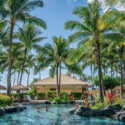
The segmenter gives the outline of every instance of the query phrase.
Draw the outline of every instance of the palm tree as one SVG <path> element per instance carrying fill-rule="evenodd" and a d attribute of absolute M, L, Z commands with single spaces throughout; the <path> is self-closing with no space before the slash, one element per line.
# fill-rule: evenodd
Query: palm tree
<path fill-rule="evenodd" d="M 17 24 L 18 21 L 23 22 L 23 23 L 28 22 L 33 23 L 42 27 L 45 29 L 46 29 L 46 25 L 44 21 L 43 20 L 36 17 L 32 17 L 29 13 L 33 10 L 38 7 L 43 7 L 43 1 L 41 0 L 35 0 L 31 1 L 27 0 L 5 0 L 5 2 L 3 2 L 3 0 L 0 2 L 2 3 L 0 7 L 0 14 L 2 17 L 2 19 L 6 19 L 1 21 L 0 22 L 9 22 L 11 26 L 10 35 L 9 52 L 9 64 L 7 80 L 7 95 L 10 95 L 11 81 L 11 53 L 12 43 L 12 39 L 14 27 L 15 25 L 19 27 Z"/>
<path fill-rule="evenodd" d="M 37 58 L 37 66 L 40 68 L 35 68 L 35 72 L 34 70 L 35 73 L 39 72 L 39 70 L 44 69 L 44 68 L 50 66 L 51 64 L 51 68 L 49 72 L 49 73 L 51 77 L 55 77 L 54 76 L 56 72 L 57 88 L 57 94 L 59 98 L 61 79 L 61 71 L 62 65 L 61 67 L 62 62 L 64 64 L 66 64 L 66 57 L 67 59 L 69 52 L 70 54 L 69 45 L 68 47 L 69 43 L 61 36 L 60 37 L 56 38 L 58 37 L 53 37 L 53 47 L 51 44 L 47 44 L 41 49 L 40 53 Z M 59 69 L 60 69 L 60 73 L 59 73 Z M 58 73 L 59 75 L 58 77 Z"/>
<path fill-rule="evenodd" d="M 103 34 L 106 29 L 108 29 L 107 25 L 102 22 L 101 20 L 103 16 L 101 12 L 101 5 L 99 1 L 98 0 L 94 0 L 92 3 L 88 3 L 88 7 L 81 7 L 83 6 L 77 7 L 73 10 L 73 14 L 79 17 L 81 21 L 82 22 L 76 21 L 74 21 L 70 20 L 66 22 L 64 26 L 66 28 L 64 29 L 69 29 L 71 30 L 76 29 L 77 31 L 69 37 L 69 41 L 71 42 L 80 40 L 84 42 L 84 43 L 87 42 L 93 41 L 95 42 L 97 47 L 98 63 L 99 78 L 100 94 L 100 101 L 103 102 L 103 82 L 101 68 L 100 50 L 100 38 L 102 34 Z"/>
<path fill-rule="evenodd" d="M 0 50 L 0 65 L 1 65 L 0 69 L 3 73 L 5 70 L 8 70 L 9 60 L 9 48 L 8 48 L 4 51 L 5 50 Z M 12 48 L 11 64 L 13 66 L 16 61 L 18 61 L 18 66 L 20 61 L 21 63 L 23 61 L 22 52 L 23 50 L 18 48 L 14 46 Z"/>
<path fill-rule="evenodd" d="M 26 63 L 29 67 L 29 71 L 27 81 L 27 87 L 29 84 L 29 80 L 30 72 L 30 68 L 31 68 L 35 65 L 34 61 L 35 63 L 35 59 L 33 54 L 28 54 L 27 57 Z"/>
<path fill-rule="evenodd" d="M 23 69 L 26 59 L 27 50 L 29 50 L 29 52 L 32 48 L 34 49 L 39 49 L 42 47 L 36 43 L 43 41 L 42 40 L 46 39 L 46 37 L 40 37 L 38 36 L 42 34 L 41 30 L 40 30 L 35 26 L 31 24 L 26 24 L 24 25 L 23 26 L 23 32 L 19 27 L 19 31 L 15 33 L 17 34 L 16 35 L 20 42 L 18 43 L 14 43 L 19 47 L 23 47 L 25 49 L 24 52 L 24 61 L 21 74 L 20 81 L 20 85 L 21 83 L 23 74 L 23 70 L 24 68 Z"/>
<path fill-rule="evenodd" d="M 33 81 L 30 83 L 34 83 L 39 81 L 39 78 L 33 78 Z"/>

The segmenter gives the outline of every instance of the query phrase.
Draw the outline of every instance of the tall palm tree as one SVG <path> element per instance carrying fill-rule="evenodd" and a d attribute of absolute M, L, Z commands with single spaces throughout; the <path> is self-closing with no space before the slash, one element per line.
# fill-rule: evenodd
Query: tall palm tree
<path fill-rule="evenodd" d="M 31 69 L 34 65 L 35 67 L 35 60 L 34 55 L 30 53 L 30 54 L 27 55 L 26 65 L 27 64 L 29 68 L 29 71 L 27 81 L 27 87 L 29 85 L 29 81 L 30 71 L 30 67 Z"/>
<path fill-rule="evenodd" d="M 19 21 L 24 23 L 27 22 L 33 23 L 42 27 L 45 29 L 46 29 L 46 25 L 44 21 L 43 20 L 33 16 L 33 18 L 29 13 L 36 8 L 41 7 L 43 7 L 43 1 L 41 0 L 32 0 L 34 1 L 26 0 L 5 0 L 5 2 L 3 2 L 3 0 L 1 1 L 2 5 L 0 7 L 0 14 L 2 17 L 2 19 L 6 19 L 1 21 L 0 22 L 9 22 L 11 27 L 10 31 L 10 35 L 9 52 L 9 67 L 7 79 L 7 95 L 10 95 L 11 81 L 11 53 L 12 43 L 12 39 L 14 27 L 15 25 L 19 27 L 17 24 L 18 21 L 19 23 Z"/>
<path fill-rule="evenodd" d="M 70 20 L 66 22 L 64 26 L 66 30 L 67 29 L 71 30 L 75 29 L 78 31 L 76 32 L 70 36 L 69 37 L 69 41 L 71 42 L 80 40 L 85 42 L 89 42 L 93 40 L 96 44 L 97 48 L 98 62 L 99 80 L 100 92 L 100 101 L 103 102 L 103 84 L 101 68 L 100 50 L 100 38 L 102 34 L 103 34 L 106 29 L 108 29 L 107 25 L 102 22 L 101 20 L 103 16 L 101 12 L 101 5 L 99 1 L 98 0 L 94 0 L 92 3 L 88 3 L 88 7 L 83 7 L 81 6 L 77 7 L 73 10 L 73 14 L 77 16 L 78 16 L 81 21 L 82 22 L 76 21 L 74 21 Z"/>
<path fill-rule="evenodd" d="M 58 97 L 60 92 L 61 76 L 61 71 L 62 65 L 61 67 L 62 62 L 64 64 L 66 64 L 66 57 L 67 59 L 69 52 L 70 54 L 69 45 L 68 47 L 69 43 L 61 36 L 59 37 L 53 37 L 53 45 L 49 44 L 46 44 L 40 51 L 40 53 L 37 58 L 37 64 L 39 68 L 35 68 L 35 72 L 34 70 L 35 73 L 39 72 L 40 69 L 45 69 L 43 68 L 50 66 L 51 64 L 51 68 L 49 72 L 49 73 L 51 77 L 55 77 L 54 76 L 56 73 L 57 87 L 57 91 L 58 95 L 57 93 Z M 60 72 L 59 74 L 59 70 L 60 68 Z"/>
<path fill-rule="evenodd" d="M 26 60 L 26 56 L 28 49 L 29 51 L 33 48 L 34 49 L 39 49 L 42 47 L 36 43 L 43 41 L 42 40 L 46 39 L 46 37 L 40 37 L 38 36 L 42 34 L 41 30 L 40 30 L 35 26 L 31 24 L 24 24 L 23 27 L 23 32 L 19 27 L 19 31 L 15 33 L 17 34 L 16 35 L 20 42 L 18 43 L 14 43 L 19 47 L 23 47 L 25 49 L 24 52 L 24 61 L 21 74 L 20 81 L 20 85 L 21 83 L 23 74 L 23 70 L 24 68 L 23 69 Z"/>

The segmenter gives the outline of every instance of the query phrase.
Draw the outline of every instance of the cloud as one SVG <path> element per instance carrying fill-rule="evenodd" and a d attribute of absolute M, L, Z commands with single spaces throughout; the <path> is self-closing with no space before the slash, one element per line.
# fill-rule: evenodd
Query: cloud
<path fill-rule="evenodd" d="M 102 4 L 103 13 L 104 11 L 105 13 L 108 9 L 108 8 L 105 4 L 105 0 L 99 0 Z M 124 11 L 125 9 L 125 7 L 118 5 L 116 5 L 115 8 L 120 11 Z M 94 0 L 87 0 L 87 3 L 90 3 Z"/>
<path fill-rule="evenodd" d="M 51 69 L 51 67 L 46 67 L 45 70 Z"/>

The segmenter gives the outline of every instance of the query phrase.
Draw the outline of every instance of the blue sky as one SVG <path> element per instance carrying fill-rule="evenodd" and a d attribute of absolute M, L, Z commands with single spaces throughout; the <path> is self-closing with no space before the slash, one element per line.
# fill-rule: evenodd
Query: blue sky
<path fill-rule="evenodd" d="M 41 29 L 43 32 L 42 36 L 44 37 L 48 37 L 49 38 L 45 40 L 40 43 L 41 47 L 42 46 L 47 43 L 53 43 L 52 38 L 54 36 L 58 37 L 62 35 L 65 39 L 66 38 L 70 35 L 76 31 L 72 31 L 66 30 L 63 28 L 64 24 L 67 20 L 78 20 L 78 18 L 72 14 L 72 11 L 74 7 L 81 6 L 87 6 L 87 0 L 43 0 L 44 2 L 44 6 L 41 10 L 41 8 L 38 8 L 31 12 L 31 15 L 38 17 L 42 19 L 46 22 L 47 26 L 47 29 L 45 30 Z M 1 76 L 3 77 L 1 82 L 0 83 L 1 84 L 5 86 L 7 85 L 7 72 L 6 72 Z M 44 69 L 46 70 L 41 71 L 41 77 L 42 79 L 48 77 L 49 75 L 49 69 Z M 33 75 L 33 71 L 31 69 L 30 79 L 30 83 L 33 79 L 33 78 L 37 78 L 40 76 L 38 75 Z M 25 85 L 27 84 L 27 74 L 25 74 L 23 75 L 22 84 Z M 84 73 L 90 75 L 90 69 L 89 67 L 84 70 Z M 70 45 L 71 47 L 76 48 L 76 43 Z M 65 74 L 66 74 L 67 71 L 66 70 L 62 70 L 62 73 Z M 13 85 L 13 75 L 11 79 Z M 21 25 L 20 22 L 18 25 L 22 26 Z M 16 75 L 17 77 L 17 74 Z"/>

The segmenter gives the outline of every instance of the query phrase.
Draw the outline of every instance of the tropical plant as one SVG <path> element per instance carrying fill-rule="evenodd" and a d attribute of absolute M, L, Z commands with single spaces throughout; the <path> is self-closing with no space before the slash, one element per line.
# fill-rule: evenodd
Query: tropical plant
<path fill-rule="evenodd" d="M 81 6 L 77 7 L 73 10 L 73 14 L 79 17 L 81 21 L 82 22 L 76 21 L 74 21 L 70 20 L 66 22 L 64 26 L 66 30 L 67 29 L 71 30 L 75 29 L 78 31 L 76 32 L 70 36 L 69 37 L 69 42 L 73 42 L 76 41 L 81 40 L 82 43 L 87 44 L 88 42 L 91 43 L 95 43 L 97 48 L 98 63 L 98 67 L 100 88 L 100 101 L 103 102 L 103 89 L 104 89 L 102 76 L 101 67 L 100 50 L 100 44 L 101 36 L 104 32 L 105 30 L 109 28 L 103 21 L 102 23 L 102 18 L 103 16 L 101 12 L 101 5 L 99 1 L 97 0 L 95 0 L 90 3 L 88 3 L 88 7 L 83 7 Z M 84 47 L 79 47 L 81 48 L 77 49 L 77 53 L 81 53 L 76 55 L 76 51 L 74 55 L 73 54 L 73 59 L 76 59 L 76 57 L 81 56 L 82 56 L 82 52 L 83 54 L 82 50 L 86 48 Z"/>
<path fill-rule="evenodd" d="M 63 64 L 61 63 L 66 64 L 66 60 L 68 56 L 69 52 L 70 54 L 69 45 L 68 47 L 69 43 L 61 36 L 59 38 L 55 37 L 53 37 L 53 47 L 51 44 L 47 44 L 43 47 L 42 47 L 40 51 L 39 50 L 40 53 L 37 58 L 36 60 L 37 62 L 37 66 L 39 67 L 34 68 L 35 72 L 34 70 L 35 73 L 39 72 L 40 69 L 45 69 L 43 68 L 50 66 L 51 64 L 51 68 L 49 72 L 49 73 L 51 77 L 54 77 L 55 73 L 56 75 L 57 85 L 58 97 L 60 92 L 61 72 L 61 67 L 62 69 L 61 64 Z M 58 72 L 58 70 L 60 70 L 60 75 Z M 57 75 L 59 74 L 59 76 Z"/>
<path fill-rule="evenodd" d="M 24 66 L 26 59 L 27 50 L 29 50 L 29 52 L 32 48 L 35 49 L 40 49 L 41 47 L 40 45 L 36 44 L 36 43 L 40 42 L 45 39 L 47 38 L 45 37 L 40 37 L 38 36 L 42 34 L 40 33 L 42 33 L 40 29 L 39 29 L 35 26 L 31 24 L 24 24 L 23 26 L 23 30 L 19 28 L 19 30 L 20 31 L 16 32 L 16 35 L 20 42 L 18 43 L 14 43 L 19 47 L 21 47 L 25 49 L 24 52 L 24 60 L 22 70 L 20 79 L 20 83 L 18 84 L 21 84 L 23 74 Z"/>
<path fill-rule="evenodd" d="M 34 83 L 39 81 L 39 78 L 33 78 L 33 81 L 30 83 Z"/>
<path fill-rule="evenodd" d="M 7 95 L 10 95 L 11 87 L 11 53 L 12 43 L 12 39 L 14 27 L 15 25 L 19 27 L 17 24 L 18 21 L 25 23 L 23 22 L 29 22 L 35 24 L 44 28 L 45 29 L 46 29 L 46 25 L 44 21 L 43 20 L 38 18 L 34 16 L 32 17 L 29 13 L 36 8 L 41 7 L 43 7 L 43 1 L 41 0 L 32 0 L 34 1 L 26 0 L 5 0 L 3 3 L 3 0 L 2 0 L 0 8 L 0 16 L 2 16 L 2 21 L 0 21 L 0 23 L 7 22 L 9 22 L 11 26 L 10 31 L 10 37 L 9 41 L 10 39 L 9 48 L 9 66 L 8 70 L 7 85 Z"/>

